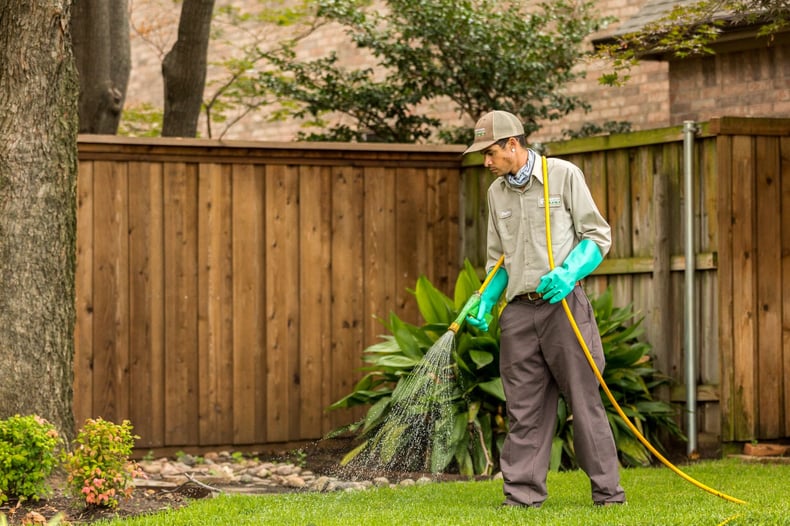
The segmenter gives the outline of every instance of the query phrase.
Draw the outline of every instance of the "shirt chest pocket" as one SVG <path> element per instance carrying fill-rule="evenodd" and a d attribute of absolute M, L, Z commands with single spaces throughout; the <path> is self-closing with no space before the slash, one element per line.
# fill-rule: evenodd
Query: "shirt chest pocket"
<path fill-rule="evenodd" d="M 497 215 L 497 228 L 502 239 L 506 246 L 506 251 L 508 248 L 509 242 L 517 237 L 519 226 L 519 219 L 512 209 L 500 211 Z"/>
<path fill-rule="evenodd" d="M 573 220 L 568 210 L 566 209 L 560 196 L 551 195 L 550 199 L 549 216 L 553 245 L 566 243 L 574 234 Z M 531 221 L 534 226 L 534 234 L 539 234 L 545 238 L 545 224 L 546 220 L 544 200 L 540 199 L 536 206 L 531 209 L 530 217 Z"/>

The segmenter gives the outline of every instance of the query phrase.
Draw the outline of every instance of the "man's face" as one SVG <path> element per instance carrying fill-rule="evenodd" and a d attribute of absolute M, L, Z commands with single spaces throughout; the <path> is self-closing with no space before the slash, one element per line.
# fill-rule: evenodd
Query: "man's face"
<path fill-rule="evenodd" d="M 494 176 L 501 176 L 512 172 L 516 163 L 516 156 L 514 151 L 514 147 L 510 142 L 515 142 L 512 138 L 503 146 L 495 144 L 483 150 L 484 160 L 484 165 Z"/>

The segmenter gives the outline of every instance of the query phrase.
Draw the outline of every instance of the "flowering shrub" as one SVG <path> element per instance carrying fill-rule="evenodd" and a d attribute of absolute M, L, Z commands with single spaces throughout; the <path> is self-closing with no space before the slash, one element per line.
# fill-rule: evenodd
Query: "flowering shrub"
<path fill-rule="evenodd" d="M 142 476 L 142 472 L 134 461 L 129 460 L 135 440 L 140 437 L 132 435 L 132 424 L 126 419 L 121 425 L 99 419 L 88 419 L 75 440 L 73 451 L 67 454 L 65 461 L 70 492 L 73 496 L 83 499 L 87 505 L 113 508 L 117 506 L 121 497 L 129 498 L 133 489 L 131 485 L 134 476 Z"/>
<path fill-rule="evenodd" d="M 0 421 L 0 504 L 12 498 L 37 500 L 41 497 L 48 495 L 51 490 L 46 482 L 53 469 L 59 464 L 59 458 L 56 451 L 61 441 L 55 427 L 44 419 L 34 415 L 24 416 L 17 415 Z"/>

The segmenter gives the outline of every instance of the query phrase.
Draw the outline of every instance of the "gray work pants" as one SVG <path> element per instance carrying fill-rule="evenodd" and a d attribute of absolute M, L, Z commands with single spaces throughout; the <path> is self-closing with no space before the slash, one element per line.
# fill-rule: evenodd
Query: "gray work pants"
<path fill-rule="evenodd" d="M 533 302 L 514 300 L 507 305 L 501 315 L 500 370 L 507 402 L 509 429 L 501 455 L 501 467 L 504 479 L 505 504 L 540 505 L 547 497 L 546 479 L 557 415 L 558 399 L 561 392 L 573 412 L 574 447 L 578 463 L 591 480 L 592 500 L 597 503 L 625 501 L 625 494 L 619 483 L 619 465 L 614 440 L 600 396 L 598 382 L 571 327 L 561 303 L 552 304 L 539 300 Z M 589 301 L 581 286 L 577 285 L 566 300 L 597 366 L 602 372 L 605 364 L 600 336 Z"/>

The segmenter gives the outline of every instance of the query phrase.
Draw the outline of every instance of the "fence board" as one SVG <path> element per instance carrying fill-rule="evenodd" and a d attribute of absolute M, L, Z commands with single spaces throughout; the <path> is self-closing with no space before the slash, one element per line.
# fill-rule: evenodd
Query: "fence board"
<path fill-rule="evenodd" d="M 165 417 L 163 404 L 165 379 L 164 368 L 163 272 L 163 181 L 161 164 L 133 162 L 129 164 L 129 261 L 130 271 L 129 342 L 131 359 L 129 376 L 133 402 L 128 415 L 140 439 L 137 444 L 141 447 L 156 447 L 164 444 Z"/>
<path fill-rule="evenodd" d="M 300 296 L 308 300 L 300 302 L 301 331 L 299 408 L 300 437 L 314 436 L 317 430 L 323 435 L 331 430 L 330 419 L 325 410 L 332 402 L 330 389 L 331 355 L 327 351 L 331 341 L 331 280 L 331 218 L 332 210 L 330 169 L 326 167 L 301 167 L 300 172 L 300 209 L 299 228 L 301 253 L 300 262 Z"/>
<path fill-rule="evenodd" d="M 757 358 L 758 376 L 757 380 L 758 436 L 766 438 L 780 437 L 782 388 L 782 367 L 781 288 L 777 282 L 781 277 L 781 243 L 776 243 L 781 237 L 781 222 L 776 219 L 781 216 L 779 183 L 780 169 L 779 146 L 777 137 L 756 137 L 755 142 L 755 167 L 756 183 L 755 194 L 757 235 L 756 240 L 756 289 L 758 301 L 757 318 Z"/>
<path fill-rule="evenodd" d="M 424 231 L 420 222 L 424 221 L 426 204 L 425 199 L 425 185 L 415 170 L 410 168 L 398 168 L 396 174 L 396 223 L 395 227 L 396 237 L 395 242 L 398 267 L 402 270 L 398 278 L 412 287 L 421 273 L 425 271 L 425 262 L 428 260 L 424 244 L 425 237 L 420 237 Z M 395 302 L 408 319 L 417 319 L 419 314 L 412 295 L 404 287 L 397 291 Z"/>
<path fill-rule="evenodd" d="M 781 209 L 782 211 L 781 220 L 782 229 L 781 242 L 782 251 L 781 286 L 777 288 L 782 291 L 782 298 L 790 298 L 790 213 L 786 213 L 790 210 L 790 137 L 781 137 L 780 142 Z M 783 302 L 782 319 L 783 337 L 782 341 L 783 359 L 783 419 L 784 427 L 783 435 L 786 437 L 790 436 L 790 307 Z"/>
<path fill-rule="evenodd" d="M 373 167 L 366 170 L 365 185 L 365 228 L 367 235 L 364 241 L 365 262 L 362 267 L 365 273 L 366 293 L 367 300 L 364 315 L 368 318 L 372 316 L 387 319 L 395 301 L 394 293 L 397 289 L 398 280 L 394 273 L 396 267 L 390 263 L 397 258 L 397 247 L 389 237 L 397 229 L 396 206 L 396 174 L 394 170 L 381 167 Z M 386 331 L 380 323 L 366 323 L 366 341 L 374 342 Z"/>
<path fill-rule="evenodd" d="M 123 378 L 129 364 L 128 289 L 128 226 L 126 213 L 128 196 L 127 191 L 128 185 L 126 165 L 98 161 L 94 167 L 94 224 L 102 227 L 94 231 L 93 293 L 96 307 L 94 314 L 93 366 L 94 370 L 93 395 L 93 414 L 114 421 L 120 420 L 129 411 L 129 383 Z"/>
<path fill-rule="evenodd" d="M 299 332 L 309 326 L 301 327 L 298 312 L 300 299 L 295 293 L 299 288 L 299 237 L 294 231 L 299 231 L 298 167 L 278 165 L 266 168 L 266 212 L 270 219 L 266 223 L 266 310 L 267 314 L 266 363 L 266 428 L 269 432 L 268 440 L 282 442 L 298 439 L 299 416 L 288 409 L 296 406 L 298 392 Z M 303 301 L 314 301 L 311 297 Z"/>
<path fill-rule="evenodd" d="M 717 170 L 720 176 L 718 195 L 718 222 L 721 227 L 718 248 L 720 260 L 727 263 L 720 266 L 718 272 L 719 342 L 721 393 L 722 439 L 728 441 L 735 440 L 736 419 L 735 394 L 733 362 L 734 358 L 734 329 L 733 306 L 734 287 L 733 276 L 733 242 L 734 228 L 732 220 L 733 207 L 732 136 L 722 136 L 717 139 Z"/>
<path fill-rule="evenodd" d="M 266 315 L 264 262 L 266 242 L 264 220 L 264 179 L 257 174 L 256 166 L 240 164 L 233 166 L 232 185 L 233 210 L 232 214 L 233 246 L 233 350 L 233 436 L 235 444 L 252 444 L 269 440 L 266 419 L 267 396 L 265 363 Z"/>
<path fill-rule="evenodd" d="M 697 173 L 699 174 L 697 194 L 699 217 L 695 231 L 695 250 L 710 253 L 716 250 L 718 243 L 718 222 L 717 207 L 719 175 L 716 164 L 716 141 L 708 139 L 697 142 L 696 149 Z M 719 357 L 717 351 L 719 347 L 718 322 L 718 300 L 717 277 L 715 272 L 703 272 L 698 274 L 697 292 L 699 300 L 697 304 L 698 336 L 698 348 L 707 350 L 699 354 L 699 381 L 705 385 L 720 385 Z"/>
<path fill-rule="evenodd" d="M 754 427 L 757 420 L 756 395 L 756 366 L 754 354 L 756 331 L 756 311 L 754 269 L 755 252 L 754 239 L 755 232 L 753 211 L 756 204 L 754 193 L 754 164 L 753 141 L 751 137 L 735 136 L 733 140 L 732 204 L 733 236 L 732 245 L 737 248 L 733 256 L 734 277 L 741 291 L 733 296 L 734 335 L 734 352 L 733 359 L 734 377 L 732 394 L 735 398 L 735 439 L 753 438 Z"/>
<path fill-rule="evenodd" d="M 77 322 L 75 326 L 74 386 L 73 411 L 75 415 L 75 422 L 78 428 L 82 425 L 84 419 L 93 415 L 93 400 L 94 366 L 93 339 L 94 335 L 93 320 L 94 303 L 93 292 L 93 259 L 94 255 L 93 222 L 94 206 L 93 163 L 80 163 L 78 167 L 76 217 L 78 228 L 78 234 L 76 240 L 75 307 Z"/>
<path fill-rule="evenodd" d="M 621 150 L 608 153 L 606 162 L 607 184 L 607 199 L 608 207 L 603 213 L 612 227 L 612 246 L 610 252 L 610 257 L 627 257 L 631 255 L 633 250 L 632 240 L 631 183 L 629 156 L 629 150 Z M 615 304 L 622 305 L 632 304 L 633 298 L 632 280 L 621 277 L 614 277 L 609 280 Z"/>
<path fill-rule="evenodd" d="M 635 152 L 631 157 L 630 170 L 632 230 L 631 234 L 632 256 L 649 257 L 655 255 L 655 242 L 653 238 L 654 226 L 654 180 L 655 175 L 653 167 L 654 161 L 654 148 L 644 148 Z M 638 297 L 641 305 L 651 306 L 655 304 L 653 278 L 652 274 L 639 274 L 633 276 L 632 281 L 633 294 L 631 302 Z M 652 335 L 656 330 L 648 324 L 643 324 L 646 340 L 653 342 Z M 647 311 L 640 312 L 638 316 L 650 316 L 649 307 Z"/>
<path fill-rule="evenodd" d="M 365 262 L 362 246 L 359 242 L 363 227 L 363 203 L 364 197 L 363 168 L 338 167 L 333 170 L 332 217 L 332 262 L 331 285 L 333 293 L 332 302 L 332 331 L 333 337 L 331 345 L 332 364 L 331 368 L 332 380 L 331 399 L 337 400 L 348 394 L 361 376 L 358 372 L 360 351 L 364 346 L 364 320 L 368 317 L 363 311 L 366 304 L 363 300 L 364 290 L 362 267 Z M 349 419 L 360 415 L 360 409 L 349 412 L 341 410 L 333 412 L 331 421 L 333 427 L 347 423 Z"/>
<path fill-rule="evenodd" d="M 233 334 L 232 207 L 231 167 L 226 165 L 207 163 L 200 166 L 198 194 L 198 344 L 199 386 L 199 428 L 201 444 L 229 444 L 233 442 L 233 359 L 230 351 L 233 347 Z"/>
<path fill-rule="evenodd" d="M 652 211 L 653 221 L 653 267 L 651 284 L 654 288 L 653 295 L 654 303 L 646 309 L 646 340 L 652 343 L 656 369 L 662 371 L 668 371 L 671 338 L 667 334 L 667 329 L 670 325 L 672 304 L 671 299 L 671 253 L 669 245 L 669 221 L 670 213 L 668 205 L 669 201 L 669 189 L 668 178 L 663 169 L 663 149 L 654 149 L 652 163 L 646 163 L 643 169 L 648 170 L 653 174 L 653 207 Z"/>
<path fill-rule="evenodd" d="M 165 437 L 168 444 L 192 444 L 199 440 L 198 415 L 198 372 L 197 361 L 193 351 L 197 345 L 197 313 L 194 306 L 198 296 L 197 283 L 197 230 L 194 225 L 197 218 L 197 182 L 195 166 L 182 163 L 173 163 L 164 166 L 164 201 L 167 205 L 164 213 L 165 339 L 165 416 L 166 420 Z"/>

